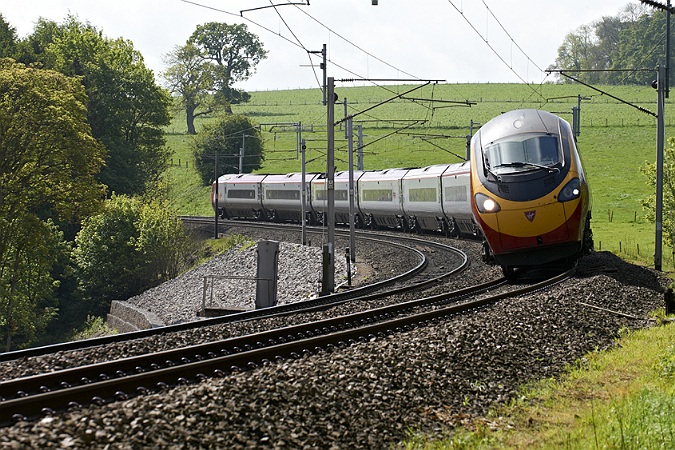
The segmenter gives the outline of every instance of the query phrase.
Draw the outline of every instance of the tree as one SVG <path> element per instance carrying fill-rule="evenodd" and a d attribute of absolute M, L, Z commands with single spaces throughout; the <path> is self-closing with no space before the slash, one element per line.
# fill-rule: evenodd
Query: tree
<path fill-rule="evenodd" d="M 263 159 L 263 141 L 259 130 L 248 118 L 238 115 L 231 115 L 226 117 L 216 124 L 205 128 L 204 132 L 196 138 L 193 150 L 195 165 L 205 186 L 210 184 L 216 175 L 214 171 L 217 154 L 218 157 L 218 176 L 229 173 L 238 173 L 240 153 L 243 145 L 243 173 L 249 173 L 260 168 Z"/>
<path fill-rule="evenodd" d="M 675 251 L 675 147 L 675 138 L 668 138 L 668 144 L 664 150 L 663 181 L 663 206 L 662 229 L 664 233 L 664 243 L 669 246 Z M 642 200 L 642 205 L 646 212 L 646 217 L 650 222 L 654 223 L 656 219 L 656 193 Z M 656 187 L 656 163 L 647 163 L 640 168 L 641 172 L 646 175 L 650 186 L 655 193 Z"/>
<path fill-rule="evenodd" d="M 558 50 L 558 56 L 552 68 L 565 70 L 586 83 L 621 84 L 649 84 L 656 77 L 653 69 L 659 64 L 664 64 L 666 15 L 663 11 L 652 11 L 643 6 L 628 4 L 622 13 L 615 17 L 605 17 L 589 25 L 583 25 L 574 32 L 568 34 Z"/>
<path fill-rule="evenodd" d="M 255 71 L 255 66 L 268 55 L 262 44 L 256 35 L 249 32 L 245 24 L 238 24 L 230 25 L 218 22 L 210 22 L 203 25 L 199 25 L 188 41 L 200 50 L 200 56 L 215 65 L 216 92 L 222 97 L 221 101 L 233 104 L 248 100 L 248 95 L 231 87 L 235 82 L 247 80 Z"/>
<path fill-rule="evenodd" d="M 6 348 L 12 347 L 12 338 L 18 334 L 27 344 L 54 314 L 54 308 L 47 305 L 55 287 L 56 280 L 53 272 L 58 260 L 66 250 L 63 243 L 63 236 L 54 224 L 76 222 L 98 210 L 104 187 L 96 182 L 95 176 L 102 166 L 106 151 L 93 137 L 86 121 L 86 93 L 80 82 L 53 71 L 29 68 L 10 59 L 0 59 L 0 313 L 0 324 L 6 337 Z"/>
<path fill-rule="evenodd" d="M 213 112 L 213 95 L 215 87 L 215 73 L 213 66 L 202 58 L 200 51 L 195 45 L 188 43 L 183 46 L 178 46 L 165 57 L 165 63 L 169 66 L 162 76 L 167 81 L 169 89 L 172 93 L 179 95 L 186 114 L 186 119 L 188 134 L 196 134 L 194 123 L 195 118 Z M 200 112 L 195 112 L 201 107 Z"/>
<path fill-rule="evenodd" d="M 0 58 L 10 57 L 14 57 L 16 52 L 18 38 L 17 40 L 16 29 L 6 22 L 2 14 L 0 12 Z"/>
<path fill-rule="evenodd" d="M 169 93 L 156 84 L 152 71 L 145 66 L 141 54 L 134 49 L 132 42 L 122 39 L 108 39 L 91 24 L 83 24 L 70 15 L 63 24 L 58 25 L 41 19 L 36 26 L 31 48 L 35 53 L 32 57 L 47 67 L 68 75 L 80 77 L 88 95 L 88 119 L 93 135 L 108 148 L 108 158 L 99 178 L 113 192 L 131 194 L 143 193 L 149 183 L 156 181 L 168 165 L 169 152 L 165 149 L 162 127 L 169 124 L 171 99 Z"/>
<path fill-rule="evenodd" d="M 82 229 L 76 237 L 76 246 L 73 252 L 85 297 L 91 302 L 91 310 L 96 316 L 108 312 L 111 300 L 127 299 L 176 276 L 181 269 L 188 246 L 188 241 L 182 223 L 172 209 L 164 202 L 154 200 L 144 204 L 140 198 L 114 195 L 106 201 L 105 211 L 86 220 Z"/>

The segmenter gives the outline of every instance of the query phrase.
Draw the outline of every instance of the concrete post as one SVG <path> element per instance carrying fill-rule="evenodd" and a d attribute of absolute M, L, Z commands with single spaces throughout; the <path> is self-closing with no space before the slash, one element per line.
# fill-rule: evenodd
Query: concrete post
<path fill-rule="evenodd" d="M 256 303 L 256 309 L 266 308 L 276 305 L 277 299 L 278 258 L 279 250 L 279 242 L 275 241 L 259 241 L 257 248 L 257 253 L 258 259 L 257 264 Z"/>

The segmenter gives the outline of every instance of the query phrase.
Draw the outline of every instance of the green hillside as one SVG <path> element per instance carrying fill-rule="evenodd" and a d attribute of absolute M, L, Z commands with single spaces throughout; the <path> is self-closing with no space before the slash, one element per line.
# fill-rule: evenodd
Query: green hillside
<path fill-rule="evenodd" d="M 419 167 L 433 164 L 458 162 L 466 153 L 466 137 L 473 121 L 474 129 L 504 111 L 522 108 L 540 108 L 556 113 L 570 121 L 572 108 L 577 105 L 577 97 L 581 95 L 581 134 L 578 142 L 593 195 L 593 226 L 597 248 L 612 251 L 628 259 L 653 265 L 654 243 L 654 225 L 645 221 L 640 201 L 650 194 L 650 187 L 638 168 L 646 162 L 655 160 L 656 136 L 656 120 L 653 116 L 612 98 L 616 97 L 656 113 L 656 93 L 651 87 L 609 86 L 602 87 L 611 97 L 580 85 L 464 84 L 427 85 L 406 94 L 415 86 L 361 87 L 335 86 L 340 103 L 346 97 L 348 114 L 353 115 L 354 125 L 362 125 L 363 133 L 365 170 L 398 167 Z M 321 91 L 317 89 L 253 92 L 250 103 L 233 106 L 234 113 L 246 115 L 261 126 L 265 140 L 265 161 L 260 173 L 300 172 L 301 166 L 296 144 L 295 123 L 302 123 L 302 136 L 307 142 L 307 171 L 325 171 L 326 125 L 326 107 L 322 105 Z M 209 203 L 210 187 L 200 186 L 192 165 L 191 146 L 192 137 L 185 134 L 184 118 L 179 113 L 168 129 L 168 144 L 173 152 L 173 165 L 167 175 L 171 198 L 183 214 L 212 214 Z M 339 171 L 347 168 L 347 148 L 343 127 L 336 130 L 336 166 Z M 666 138 L 673 133 L 672 104 L 666 103 Z M 673 269 L 671 249 L 664 249 L 663 269 Z M 335 106 L 336 121 L 344 116 L 344 103 Z M 214 118 L 208 118 L 196 123 L 199 131 L 199 125 Z"/>

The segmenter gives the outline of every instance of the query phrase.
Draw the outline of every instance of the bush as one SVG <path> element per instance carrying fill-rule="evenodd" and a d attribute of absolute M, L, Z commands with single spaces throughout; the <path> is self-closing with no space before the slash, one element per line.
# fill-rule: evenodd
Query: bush
<path fill-rule="evenodd" d="M 230 173 L 239 173 L 240 150 L 244 144 L 244 152 L 242 164 L 242 173 L 249 173 L 261 167 L 263 159 L 263 141 L 260 134 L 260 130 L 246 117 L 237 115 L 230 115 L 213 125 L 205 127 L 195 140 L 193 152 L 196 167 L 204 185 L 209 185 L 216 178 L 216 154 L 218 158 L 217 176 Z"/>
<path fill-rule="evenodd" d="M 91 314 L 101 315 L 107 311 L 112 300 L 125 300 L 174 277 L 182 269 L 185 255 L 189 247 L 189 240 L 181 222 L 164 201 L 152 201 L 144 204 L 140 199 L 114 195 L 106 204 L 104 212 L 87 220 L 76 238 L 76 247 L 74 251 L 74 258 L 79 271 L 80 285 L 86 298 L 92 302 Z"/>

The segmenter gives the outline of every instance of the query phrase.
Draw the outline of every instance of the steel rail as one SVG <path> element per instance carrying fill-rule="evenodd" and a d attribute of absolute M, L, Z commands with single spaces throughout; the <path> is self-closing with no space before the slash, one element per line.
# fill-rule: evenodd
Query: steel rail
<path fill-rule="evenodd" d="M 355 299 L 385 288 L 390 285 L 410 279 L 421 272 L 427 267 L 428 263 L 423 253 L 397 242 L 392 242 L 393 236 L 380 235 L 386 238 L 386 244 L 416 253 L 419 259 L 417 266 L 393 277 L 346 291 L 340 292 L 317 298 L 263 309 L 242 312 L 219 317 L 143 330 L 108 336 L 30 348 L 0 354 L 0 362 L 15 360 L 28 357 L 40 356 L 61 351 L 69 351 L 82 349 L 135 339 L 150 337 L 163 333 L 183 331 L 199 327 L 223 324 L 247 320 L 264 318 L 300 312 L 304 309 L 312 310 L 323 307 L 328 307 L 332 304 L 340 304 L 350 299 Z M 425 245 L 439 247 L 444 246 L 448 250 L 453 249 L 462 260 L 460 266 L 424 283 L 431 284 L 468 267 L 468 259 L 464 253 L 446 245 L 408 237 L 406 239 L 421 242 Z M 370 236 L 360 236 L 359 240 L 367 240 L 382 243 L 382 239 Z M 266 226 L 263 224 L 242 224 L 240 226 Z"/>
<path fill-rule="evenodd" d="M 279 343 L 280 337 L 272 338 L 271 345 L 239 352 L 186 363 L 175 367 L 165 367 L 118 378 L 84 384 L 74 387 L 20 397 L 0 402 L 0 425 L 9 425 L 15 421 L 38 417 L 42 414 L 64 409 L 70 405 L 101 404 L 110 401 L 125 399 L 132 395 L 149 392 L 153 389 L 163 389 L 174 385 L 187 384 L 214 376 L 222 376 L 228 372 L 243 370 L 281 358 L 294 358 L 333 346 L 372 340 L 382 336 L 440 319 L 447 316 L 486 306 L 503 299 L 526 294 L 549 287 L 570 277 L 574 269 L 560 275 L 530 286 L 453 305 L 440 307 L 417 314 L 401 317 L 389 318 L 393 312 L 386 312 L 390 307 L 332 319 L 330 323 L 343 323 L 347 329 L 314 336 L 296 339 L 289 334 L 290 342 Z M 399 310 L 414 308 L 413 304 L 439 304 L 457 292 L 417 300 L 393 306 Z M 315 330 L 306 330 L 307 334 L 326 328 L 331 331 L 324 321 L 295 326 L 299 329 L 309 327 Z M 288 334 L 288 329 L 280 329 L 275 331 L 281 335 Z M 262 334 L 247 337 L 261 339 Z M 378 317 L 379 322 L 373 323 L 374 317 Z"/>

